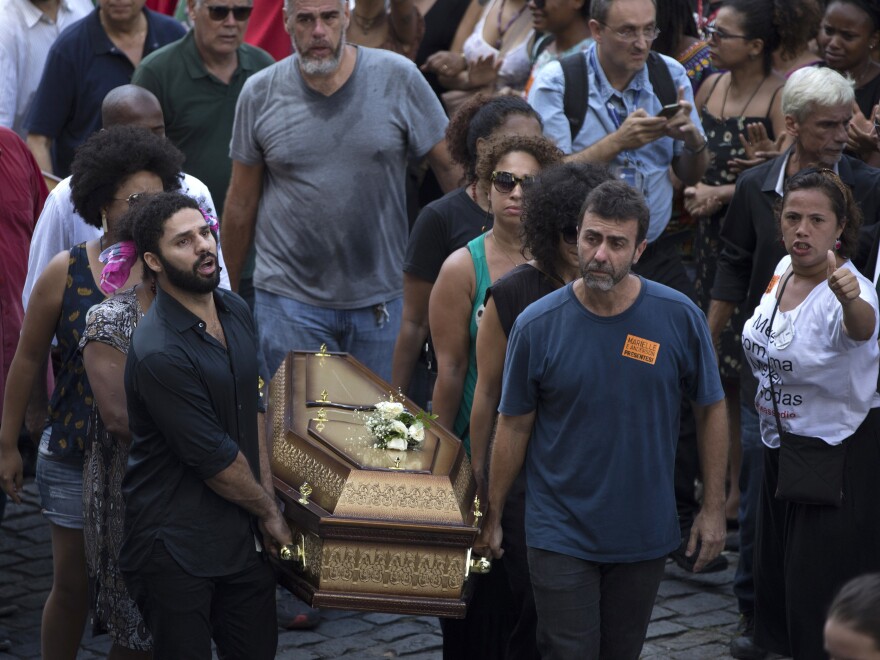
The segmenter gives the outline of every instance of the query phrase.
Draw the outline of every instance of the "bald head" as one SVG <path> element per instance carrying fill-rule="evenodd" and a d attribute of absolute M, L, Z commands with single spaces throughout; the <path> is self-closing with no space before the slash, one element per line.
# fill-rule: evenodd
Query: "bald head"
<path fill-rule="evenodd" d="M 130 84 L 126 84 L 115 88 L 106 95 L 102 104 L 102 124 L 104 129 L 119 125 L 137 126 L 145 128 L 160 136 L 165 137 L 164 116 L 158 99 L 149 91 L 144 88 Z"/>

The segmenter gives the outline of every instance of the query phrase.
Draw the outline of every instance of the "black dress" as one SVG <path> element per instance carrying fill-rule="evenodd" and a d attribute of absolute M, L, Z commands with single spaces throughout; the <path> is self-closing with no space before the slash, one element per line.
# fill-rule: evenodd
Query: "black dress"
<path fill-rule="evenodd" d="M 702 123 L 706 136 L 710 153 L 710 162 L 701 182 L 715 186 L 735 183 L 738 175 L 728 169 L 728 160 L 744 157 L 745 151 L 739 140 L 740 133 L 744 133 L 746 124 L 759 123 L 764 125 L 770 139 L 774 139 L 772 124 L 769 117 L 769 109 L 773 104 L 777 90 L 769 102 L 767 114 L 763 117 L 747 116 L 720 118 L 713 116 L 704 105 L 702 112 Z M 717 260 L 722 247 L 720 236 L 721 226 L 727 213 L 728 206 L 724 205 L 720 210 L 711 216 L 697 218 L 695 237 L 696 274 L 695 283 L 698 304 L 707 314 L 711 295 L 711 289 L 714 282 Z M 744 322 L 751 314 L 751 310 L 741 310 L 738 305 L 721 335 L 721 345 L 719 353 L 719 369 L 723 379 L 734 380 L 739 378 L 742 362 L 741 329 Z M 716 79 L 707 99 L 707 104 L 721 77 Z"/>

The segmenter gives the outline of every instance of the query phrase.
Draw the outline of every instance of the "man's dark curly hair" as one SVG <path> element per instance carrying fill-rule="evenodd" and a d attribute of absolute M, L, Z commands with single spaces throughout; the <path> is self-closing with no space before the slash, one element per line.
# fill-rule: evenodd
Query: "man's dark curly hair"
<path fill-rule="evenodd" d="M 142 258 L 148 252 L 159 255 L 159 243 L 164 231 L 165 223 L 177 212 L 184 209 L 200 210 L 198 204 L 193 198 L 178 192 L 163 192 L 148 196 L 134 205 L 120 221 L 120 235 L 125 236 L 130 236 L 135 244 L 138 256 Z"/>
<path fill-rule="evenodd" d="M 76 212 L 89 224 L 98 228 L 102 226 L 101 213 L 113 200 L 122 182 L 135 173 L 146 171 L 156 174 L 162 181 L 164 191 L 180 189 L 179 175 L 184 161 L 184 155 L 168 141 L 144 128 L 132 126 L 115 126 L 95 133 L 77 149 L 71 168 L 71 195 Z"/>
<path fill-rule="evenodd" d="M 446 134 L 447 145 L 452 160 L 464 168 L 466 181 L 474 181 L 477 156 L 476 145 L 478 138 L 488 139 L 511 115 L 520 115 L 534 118 L 543 129 L 541 118 L 529 104 L 521 98 L 508 95 L 493 97 L 478 95 L 461 106 L 448 123 Z"/>
<path fill-rule="evenodd" d="M 502 158 L 511 152 L 522 152 L 530 154 L 538 163 L 542 170 L 561 161 L 563 156 L 562 152 L 550 141 L 546 138 L 542 137 L 514 135 L 504 135 L 492 138 L 488 143 L 478 159 L 476 169 L 476 177 L 486 185 L 490 185 L 493 172 Z"/>
<path fill-rule="evenodd" d="M 588 194 L 598 185 L 613 178 L 606 166 L 589 163 L 562 163 L 541 172 L 535 183 L 524 196 L 523 229 L 523 244 L 545 273 L 558 278 L 560 261 L 559 246 L 561 232 L 565 227 L 577 225 L 581 208 Z"/>

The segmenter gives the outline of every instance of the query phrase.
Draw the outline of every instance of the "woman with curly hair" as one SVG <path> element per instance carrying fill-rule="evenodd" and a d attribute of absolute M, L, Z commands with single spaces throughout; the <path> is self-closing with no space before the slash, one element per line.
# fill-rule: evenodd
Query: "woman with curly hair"
<path fill-rule="evenodd" d="M 462 439 L 466 451 L 470 457 L 469 421 L 477 373 L 475 344 L 478 326 L 482 317 L 486 290 L 495 281 L 526 260 L 521 234 L 524 188 L 529 188 L 540 171 L 561 161 L 562 154 L 547 138 L 527 136 L 500 136 L 488 142 L 477 159 L 476 174 L 478 180 L 488 191 L 489 210 L 494 214 L 493 228 L 453 253 L 443 264 L 430 297 L 429 312 L 431 331 L 437 357 L 437 378 L 433 393 L 433 410 L 438 416 L 438 422 Z M 497 564 L 489 574 L 478 579 L 472 601 L 465 620 L 441 620 L 444 636 L 444 658 L 503 658 L 514 618 L 510 592 L 502 564 Z"/>
<path fill-rule="evenodd" d="M 20 502 L 23 467 L 16 443 L 32 388 L 40 377 L 54 336 L 61 353 L 61 364 L 48 408 L 48 424 L 41 438 L 37 466 L 37 482 L 44 514 L 50 523 L 53 560 L 53 585 L 44 607 L 41 630 L 42 658 L 75 658 L 88 611 L 88 583 L 83 536 L 83 469 L 89 419 L 94 401 L 78 347 L 85 325 L 87 311 L 117 289 L 128 288 L 141 279 L 137 272 L 115 287 L 102 278 L 102 251 L 116 242 L 117 223 L 128 208 L 130 198 L 145 193 L 178 189 L 183 155 L 167 141 L 142 128 L 120 126 L 94 134 L 77 152 L 72 167 L 71 192 L 76 212 L 88 223 L 104 230 L 100 239 L 81 244 L 55 256 L 37 280 L 26 311 L 18 347 L 7 378 L 16 387 L 6 389 L 0 431 L 0 484 L 14 502 Z"/>
<path fill-rule="evenodd" d="M 477 378 L 470 421 L 471 461 L 481 500 L 486 502 L 485 491 L 488 448 L 501 396 L 502 378 L 509 333 L 517 316 L 530 304 L 577 278 L 580 274 L 577 251 L 577 225 L 583 201 L 593 188 L 612 177 L 604 166 L 584 163 L 565 163 L 543 171 L 525 197 L 522 229 L 524 249 L 532 255 L 531 260 L 507 273 L 487 290 L 485 306 L 476 339 Z M 508 495 L 502 518 L 504 558 L 516 613 L 516 622 L 508 644 L 508 658 L 539 658 L 536 642 L 536 614 L 526 553 L 524 519 L 525 491 L 525 473 L 524 469 L 515 480 Z"/>
<path fill-rule="evenodd" d="M 476 160 L 489 139 L 504 135 L 519 135 L 542 136 L 542 126 L 539 116 L 524 100 L 510 96 L 491 98 L 480 95 L 462 107 L 451 120 L 447 129 L 446 138 L 451 157 L 465 172 L 465 185 L 426 206 L 419 215 L 410 235 L 403 268 L 403 308 L 401 326 L 394 350 L 392 366 L 392 385 L 406 393 L 422 407 L 427 407 L 432 387 L 432 351 L 428 343 L 428 301 L 442 264 L 447 257 L 491 226 L 491 218 L 487 217 L 489 188 L 476 177 Z"/>

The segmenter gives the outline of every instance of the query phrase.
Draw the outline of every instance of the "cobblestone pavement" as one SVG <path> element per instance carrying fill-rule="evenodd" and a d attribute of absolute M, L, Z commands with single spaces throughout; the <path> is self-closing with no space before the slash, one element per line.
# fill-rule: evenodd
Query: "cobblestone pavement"
<path fill-rule="evenodd" d="M 731 566 L 723 572 L 702 576 L 690 575 L 669 561 L 654 610 L 642 658 L 700 659 L 728 657 L 727 644 L 736 627 L 738 616 L 732 592 L 732 582 L 737 553 L 727 553 Z M 0 527 L 0 604 L 15 603 L 20 609 L 10 617 L 0 619 L 0 639 L 8 638 L 13 642 L 9 653 L 0 653 L 0 660 L 38 658 L 41 609 L 51 584 L 52 568 L 48 526 L 39 513 L 35 486 L 31 483 L 25 487 L 25 504 L 18 506 L 8 503 L 5 518 Z M 441 637 L 437 618 L 325 610 L 320 624 L 314 631 L 280 631 L 277 657 L 286 660 L 306 660 L 330 658 L 407 658 L 411 660 L 440 660 Z M 81 660 L 105 657 L 110 644 L 106 636 L 93 638 L 87 633 L 78 656 Z"/>

